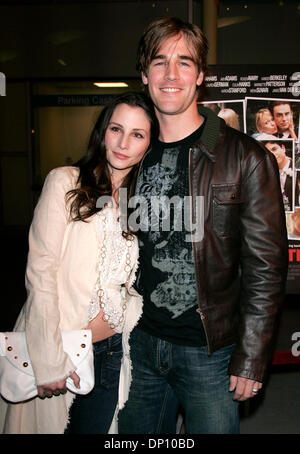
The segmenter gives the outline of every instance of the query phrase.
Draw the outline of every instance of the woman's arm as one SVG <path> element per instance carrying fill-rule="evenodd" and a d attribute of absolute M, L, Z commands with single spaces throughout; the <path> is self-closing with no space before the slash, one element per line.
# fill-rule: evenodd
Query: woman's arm
<path fill-rule="evenodd" d="M 57 281 L 57 272 L 60 265 L 61 250 L 69 216 L 66 206 L 65 199 L 66 192 L 71 189 L 74 182 L 74 169 L 68 167 L 53 169 L 46 178 L 42 193 L 35 210 L 34 216 L 29 235 L 29 252 L 26 273 L 26 285 L 28 296 L 26 304 L 26 333 L 28 348 L 36 378 L 37 385 L 42 385 L 63 380 L 73 372 L 75 368 L 68 356 L 63 350 L 61 335 L 59 327 L 60 321 L 60 314 Z"/>

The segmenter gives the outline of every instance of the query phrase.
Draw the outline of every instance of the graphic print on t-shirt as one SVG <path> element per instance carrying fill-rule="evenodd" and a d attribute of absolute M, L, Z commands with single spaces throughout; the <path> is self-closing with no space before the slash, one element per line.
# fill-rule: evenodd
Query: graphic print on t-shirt
<path fill-rule="evenodd" d="M 147 251 L 151 250 L 151 264 L 156 272 L 156 279 L 151 278 L 151 283 L 146 286 L 151 288 L 149 296 L 152 303 L 158 308 L 166 308 L 171 314 L 171 318 L 176 318 L 194 306 L 196 301 L 194 266 L 191 243 L 185 241 L 186 234 L 184 223 L 184 197 L 188 195 L 187 153 L 180 153 L 180 147 L 164 149 L 160 161 L 145 166 L 138 180 L 137 193 L 146 199 L 148 204 L 148 213 L 144 212 L 141 217 L 145 220 L 148 214 L 149 227 L 146 233 L 141 235 L 141 248 L 146 247 Z M 160 217 L 151 215 L 153 207 L 151 200 L 159 200 L 160 208 Z M 161 227 L 166 214 L 168 214 L 170 228 L 166 229 Z M 180 228 L 174 226 L 175 218 L 182 220 Z M 169 204 L 176 199 L 177 204 Z M 151 221 L 149 223 L 149 212 Z"/>

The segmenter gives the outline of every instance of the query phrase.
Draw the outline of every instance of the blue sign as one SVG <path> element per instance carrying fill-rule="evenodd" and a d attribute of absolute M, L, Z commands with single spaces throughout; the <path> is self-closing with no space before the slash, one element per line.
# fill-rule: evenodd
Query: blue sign
<path fill-rule="evenodd" d="M 73 95 L 62 94 L 60 95 L 37 95 L 33 97 L 33 103 L 34 107 L 65 107 L 88 106 L 97 106 L 106 105 L 114 99 L 116 95 L 91 94 Z"/>

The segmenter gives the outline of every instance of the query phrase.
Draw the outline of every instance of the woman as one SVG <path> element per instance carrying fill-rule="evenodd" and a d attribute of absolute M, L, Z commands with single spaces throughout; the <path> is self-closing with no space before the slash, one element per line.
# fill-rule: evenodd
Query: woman
<path fill-rule="evenodd" d="M 255 115 L 255 120 L 256 128 L 258 132 L 252 135 L 256 140 L 264 140 L 273 139 L 277 138 L 277 132 L 278 132 L 276 124 L 270 110 L 267 108 L 261 108 Z"/>
<path fill-rule="evenodd" d="M 119 188 L 128 188 L 128 198 L 134 188 L 137 165 L 149 148 L 151 135 L 156 134 L 156 120 L 151 106 L 142 94 L 126 93 L 120 96 L 102 111 L 91 136 L 87 154 L 73 167 L 62 167 L 52 170 L 46 179 L 40 199 L 36 208 L 29 238 L 29 253 L 26 274 L 28 298 L 16 324 L 15 330 L 26 331 L 28 348 L 38 387 L 38 397 L 27 402 L 8 405 L 4 433 L 93 433 L 108 433 L 118 399 L 118 386 L 122 347 L 121 331 L 125 332 L 127 339 L 141 312 L 141 298 L 132 288 L 137 267 L 138 253 L 137 239 L 128 229 L 122 232 L 118 217 Z M 70 375 L 76 387 L 80 386 L 79 378 L 69 357 L 63 350 L 60 331 L 86 328 L 91 329 L 94 348 L 95 370 L 95 389 L 85 397 L 66 391 L 66 378 Z M 111 196 L 112 203 L 99 205 L 102 196 Z"/>

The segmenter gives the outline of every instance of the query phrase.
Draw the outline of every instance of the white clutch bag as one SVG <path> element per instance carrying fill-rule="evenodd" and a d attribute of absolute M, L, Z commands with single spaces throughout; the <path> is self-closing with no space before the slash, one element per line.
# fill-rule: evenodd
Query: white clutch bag
<path fill-rule="evenodd" d="M 37 396 L 37 388 L 34 374 L 30 360 L 27 347 L 25 332 L 0 332 L 0 394 L 7 400 L 11 402 L 19 402 L 30 399 Z M 80 389 L 75 387 L 72 379 L 69 377 L 66 383 L 68 390 L 78 394 L 87 394 L 94 388 L 94 367 L 93 354 L 92 335 L 91 330 L 73 330 L 71 331 L 62 331 L 63 348 L 70 358 L 76 368 L 76 372 L 80 378 Z"/>

